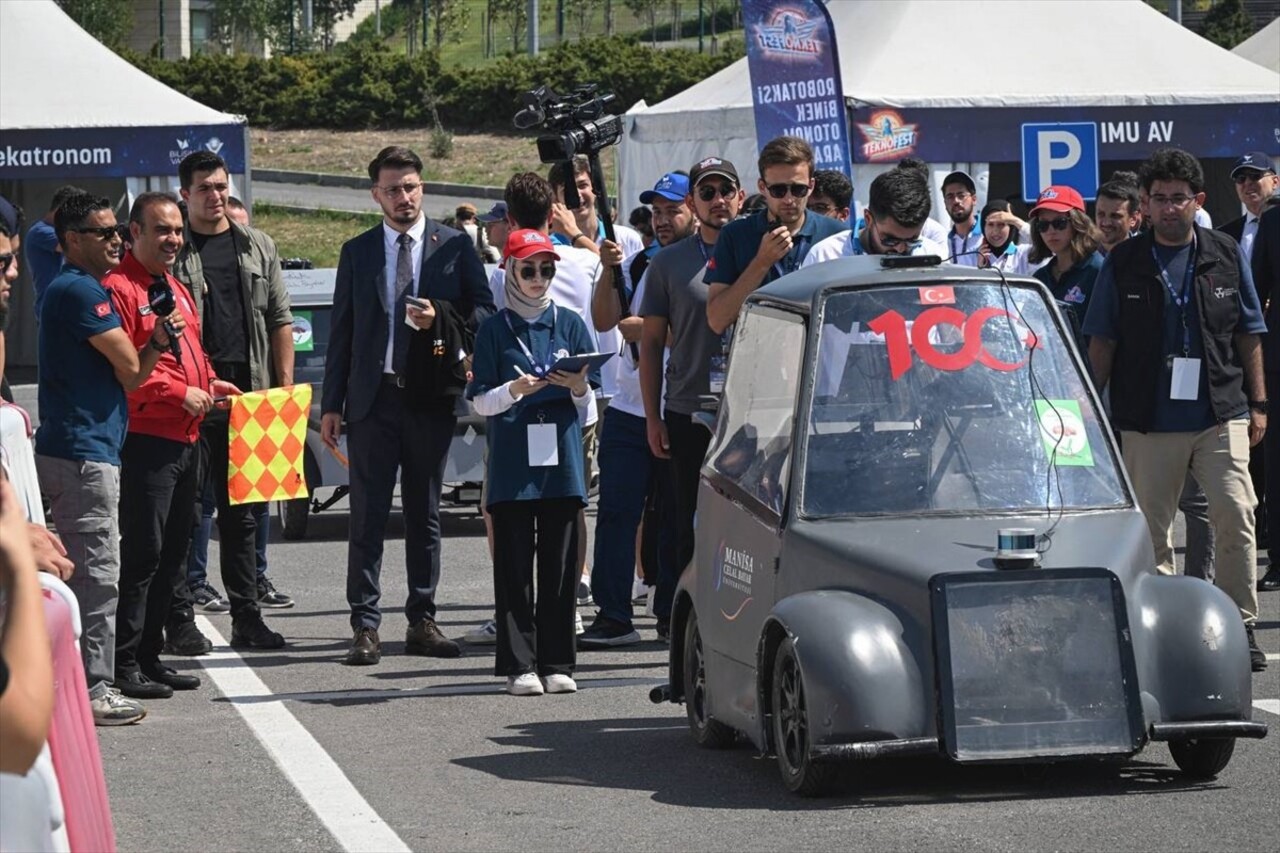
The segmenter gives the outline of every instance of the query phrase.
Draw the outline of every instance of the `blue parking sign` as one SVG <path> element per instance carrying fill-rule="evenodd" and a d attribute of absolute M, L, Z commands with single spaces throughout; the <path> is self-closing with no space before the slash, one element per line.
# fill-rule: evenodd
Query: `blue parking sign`
<path fill-rule="evenodd" d="M 1023 194 L 1025 201 L 1034 201 L 1042 189 L 1051 185 L 1065 185 L 1076 189 L 1086 201 L 1094 201 L 1099 183 L 1099 168 L 1097 124 L 1093 122 L 1067 123 L 1022 124 L 1022 160 Z"/>

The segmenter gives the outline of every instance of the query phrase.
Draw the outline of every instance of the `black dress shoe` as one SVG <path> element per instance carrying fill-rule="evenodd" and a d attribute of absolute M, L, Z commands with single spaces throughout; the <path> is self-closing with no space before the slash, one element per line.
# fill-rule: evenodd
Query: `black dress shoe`
<path fill-rule="evenodd" d="M 144 676 L 155 682 L 168 686 L 174 690 L 193 690 L 198 688 L 202 682 L 198 676 L 180 673 L 171 667 L 161 664 L 153 666 L 143 666 L 142 671 Z"/>
<path fill-rule="evenodd" d="M 1246 628 L 1248 646 L 1250 654 L 1251 668 L 1252 672 L 1260 672 L 1267 670 L 1267 664 L 1266 657 L 1264 653 L 1257 644 L 1254 632 L 1253 625 L 1247 623 Z"/>
<path fill-rule="evenodd" d="M 445 637 L 432 619 L 427 618 L 410 627 L 406 633 L 405 654 L 444 658 L 455 658 L 460 656 L 460 648 L 457 643 Z"/>
<path fill-rule="evenodd" d="M 1264 576 L 1257 581 L 1256 588 L 1258 592 L 1271 592 L 1280 590 L 1280 566 L 1271 565 Z"/>
<path fill-rule="evenodd" d="M 363 627 L 355 630 L 352 647 L 342 662 L 347 665 L 373 665 L 380 662 L 380 643 L 377 631 L 373 628 Z"/>
<path fill-rule="evenodd" d="M 231 648 L 243 648 L 268 650 L 281 648 L 285 646 L 285 640 L 283 636 L 267 627 L 258 613 L 254 612 L 250 615 L 237 619 L 233 619 L 232 632 L 230 643 Z"/>
<path fill-rule="evenodd" d="M 140 671 L 117 673 L 114 685 L 124 696 L 137 699 L 160 699 L 172 697 L 174 690 L 169 685 L 155 681 Z"/>
<path fill-rule="evenodd" d="M 209 653 L 212 649 L 212 642 L 200 632 L 193 620 L 170 624 L 166 629 L 166 642 L 164 648 L 165 653 L 183 656 L 197 656 Z"/>

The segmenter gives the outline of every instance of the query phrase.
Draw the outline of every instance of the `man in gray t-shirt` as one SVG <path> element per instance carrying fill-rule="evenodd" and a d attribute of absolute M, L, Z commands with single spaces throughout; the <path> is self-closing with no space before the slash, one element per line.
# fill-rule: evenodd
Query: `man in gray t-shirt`
<path fill-rule="evenodd" d="M 689 174 L 690 201 L 700 225 L 691 236 L 662 249 L 651 259 L 646 275 L 645 296 L 639 313 L 644 317 L 641 340 L 640 378 L 650 450 L 657 457 L 670 458 L 675 502 L 676 565 L 681 571 L 693 556 L 693 525 L 699 473 L 710 437 L 706 430 L 692 423 L 691 415 L 699 410 L 702 396 L 722 391 L 726 357 L 721 337 L 709 327 L 706 308 L 708 288 L 702 276 L 722 228 L 737 216 L 745 197 L 733 163 L 713 156 L 694 165 Z M 669 582 L 660 576 L 653 607 L 661 635 L 670 615 L 677 573 Z M 670 356 L 666 372 L 666 411 L 661 407 L 663 352 L 670 336 Z"/>

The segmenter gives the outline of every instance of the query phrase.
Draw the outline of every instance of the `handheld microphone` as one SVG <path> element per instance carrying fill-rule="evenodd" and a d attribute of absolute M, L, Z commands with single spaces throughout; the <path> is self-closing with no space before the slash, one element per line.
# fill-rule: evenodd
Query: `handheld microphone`
<path fill-rule="evenodd" d="M 177 361 L 181 363 L 181 345 L 179 339 L 181 334 L 173 325 L 168 318 L 176 308 L 176 300 L 172 289 L 165 276 L 157 274 L 153 276 L 152 281 L 148 288 L 148 303 L 153 314 L 162 320 L 167 335 L 169 339 L 169 349 Z"/>

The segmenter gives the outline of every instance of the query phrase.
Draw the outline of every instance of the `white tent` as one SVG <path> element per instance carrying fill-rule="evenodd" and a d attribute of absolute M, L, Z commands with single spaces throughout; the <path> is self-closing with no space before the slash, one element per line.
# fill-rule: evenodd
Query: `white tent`
<path fill-rule="evenodd" d="M 1280 72 L 1280 18 L 1276 18 L 1269 24 L 1234 48 L 1233 53 L 1274 72 Z"/>
<path fill-rule="evenodd" d="M 70 19 L 52 0 L 0 0 L 0 194 L 26 208 L 29 220 L 42 215 L 56 186 L 71 183 L 113 198 L 128 199 L 145 189 L 177 189 L 177 163 L 189 152 L 203 148 L 219 153 L 227 162 L 240 195 L 248 203 L 248 130 L 244 118 L 213 110 L 160 83 L 109 50 Z M 35 329 L 30 286 L 24 281 L 13 290 L 10 325 L 6 339 L 10 366 L 27 366 L 35 364 Z"/>
<path fill-rule="evenodd" d="M 1173 116 L 1189 105 L 1269 104 L 1273 114 L 1280 114 L 1280 77 L 1197 36 L 1138 0 L 1042 0 L 1015 5 L 1001 0 L 894 0 L 830 0 L 828 4 L 836 29 L 844 94 L 851 110 L 872 106 L 908 110 L 947 111 L 948 123 L 933 128 L 932 140 L 968 144 L 974 124 L 988 125 L 1036 111 L 1052 122 L 1069 110 L 1080 113 L 1139 109 Z M 665 171 L 716 153 L 735 162 L 749 191 L 754 187 L 757 151 L 748 64 L 745 58 L 686 90 L 656 105 L 637 104 L 627 114 L 620 158 L 620 196 L 626 208 Z M 992 156 L 932 157 L 920 152 L 939 177 L 956 166 L 980 178 Z M 864 189 L 875 175 L 892 165 L 860 162 L 855 151 L 855 187 Z M 969 127 L 955 125 L 955 118 L 966 118 Z M 1247 148 L 1227 139 L 1230 150 Z"/>

